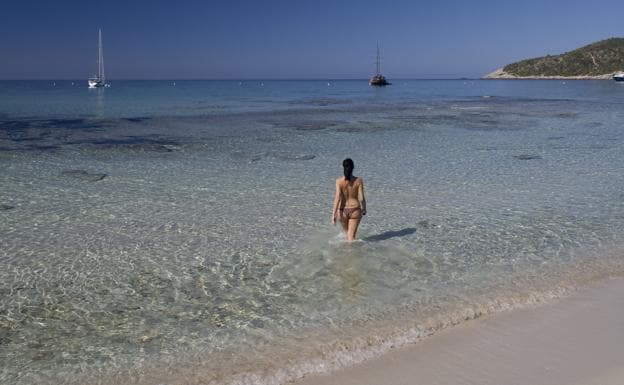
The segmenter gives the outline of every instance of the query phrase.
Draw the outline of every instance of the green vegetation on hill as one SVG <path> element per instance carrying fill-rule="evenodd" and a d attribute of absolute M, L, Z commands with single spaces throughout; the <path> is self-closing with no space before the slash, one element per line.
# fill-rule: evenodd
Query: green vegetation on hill
<path fill-rule="evenodd" d="M 503 70 L 508 73 L 517 76 L 525 77 L 536 76 L 594 76 L 607 74 L 624 70 L 624 38 L 609 38 L 560 55 L 542 57 L 524 60 L 504 66 Z"/>

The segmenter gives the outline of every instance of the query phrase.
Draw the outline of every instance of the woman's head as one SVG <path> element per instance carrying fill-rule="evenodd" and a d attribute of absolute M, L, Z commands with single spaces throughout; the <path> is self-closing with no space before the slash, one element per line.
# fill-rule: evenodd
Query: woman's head
<path fill-rule="evenodd" d="M 343 166 L 345 179 L 347 180 L 351 180 L 354 167 L 354 164 L 352 160 L 353 159 L 347 158 L 345 159 L 344 159 L 342 164 Z"/>

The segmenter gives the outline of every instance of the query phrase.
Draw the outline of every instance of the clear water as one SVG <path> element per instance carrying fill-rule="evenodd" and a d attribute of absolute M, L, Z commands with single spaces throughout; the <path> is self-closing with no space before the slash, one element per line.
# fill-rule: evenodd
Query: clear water
<path fill-rule="evenodd" d="M 362 81 L 175 81 L 118 81 L 109 89 L 89 90 L 80 82 L 0 82 L 0 383 L 22 384 L 61 383 L 279 383 L 353 363 L 478 315 L 551 298 L 594 279 L 623 272 L 624 218 L 624 131 L 624 85 L 607 81 L 397 81 L 390 88 L 372 88 Z M 367 189 L 368 211 L 354 244 L 343 243 L 339 230 L 329 225 L 334 182 L 344 157 L 352 157 Z"/>

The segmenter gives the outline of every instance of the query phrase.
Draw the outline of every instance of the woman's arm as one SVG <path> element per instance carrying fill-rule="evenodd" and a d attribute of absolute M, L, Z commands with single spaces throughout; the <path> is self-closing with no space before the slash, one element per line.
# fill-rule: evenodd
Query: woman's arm
<path fill-rule="evenodd" d="M 358 190 L 358 198 L 362 212 L 362 215 L 366 215 L 366 199 L 364 193 L 364 183 L 362 178 L 360 178 L 360 182 Z"/>
<path fill-rule="evenodd" d="M 332 224 L 335 225 L 336 221 L 338 208 L 340 201 L 340 191 L 339 182 L 340 181 L 336 180 L 335 190 L 335 194 L 332 211 Z"/>

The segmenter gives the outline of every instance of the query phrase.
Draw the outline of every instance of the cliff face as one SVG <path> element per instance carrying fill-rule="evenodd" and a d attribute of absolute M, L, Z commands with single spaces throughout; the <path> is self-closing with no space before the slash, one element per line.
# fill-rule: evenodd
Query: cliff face
<path fill-rule="evenodd" d="M 485 76 L 485 78 L 559 78 L 596 79 L 609 78 L 615 73 L 624 70 L 624 38 L 610 38 L 558 55 L 529 59 L 510 64 Z"/>

